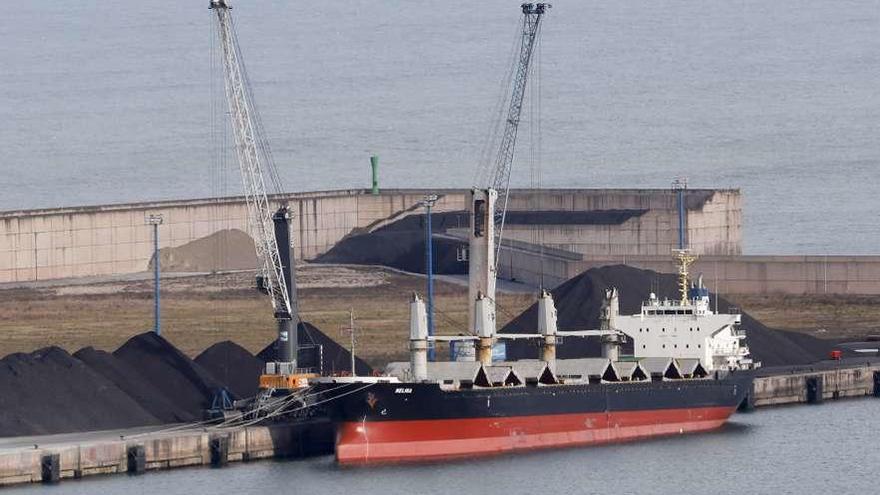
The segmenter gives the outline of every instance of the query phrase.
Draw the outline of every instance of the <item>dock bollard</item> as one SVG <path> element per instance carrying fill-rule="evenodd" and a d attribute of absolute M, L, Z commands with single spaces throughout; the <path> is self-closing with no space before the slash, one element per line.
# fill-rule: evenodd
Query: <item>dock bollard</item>
<path fill-rule="evenodd" d="M 806 393 L 806 402 L 809 404 L 821 404 L 823 401 L 823 378 L 820 376 L 808 376 L 805 383 Z"/>
<path fill-rule="evenodd" d="M 873 396 L 876 397 L 880 397 L 880 371 L 874 371 L 873 374 Z"/>
<path fill-rule="evenodd" d="M 210 461 L 212 467 L 224 467 L 228 462 L 228 458 L 229 440 L 228 436 L 216 436 L 211 438 L 210 443 L 210 453 L 211 457 Z"/>
<path fill-rule="evenodd" d="M 146 465 L 145 446 L 140 444 L 135 445 L 129 445 L 127 449 L 127 472 L 131 474 L 142 474 L 146 469 Z"/>
<path fill-rule="evenodd" d="M 43 483 L 57 483 L 60 479 L 60 454 L 56 453 L 42 455 L 41 462 L 41 479 Z"/>

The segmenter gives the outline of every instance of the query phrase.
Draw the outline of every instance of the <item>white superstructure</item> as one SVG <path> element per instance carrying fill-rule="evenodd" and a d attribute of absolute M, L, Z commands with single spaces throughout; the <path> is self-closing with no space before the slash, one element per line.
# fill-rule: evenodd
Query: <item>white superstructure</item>
<path fill-rule="evenodd" d="M 688 358 L 699 359 L 707 370 L 750 368 L 752 364 L 748 347 L 744 344 L 745 332 L 739 328 L 741 314 L 714 313 L 710 308 L 709 295 L 700 278 L 691 288 L 683 300 L 658 299 L 653 293 L 642 305 L 640 313 L 633 315 L 618 315 L 615 320 L 615 328 L 632 338 L 634 357 L 639 358 L 664 356 L 679 359 Z"/>

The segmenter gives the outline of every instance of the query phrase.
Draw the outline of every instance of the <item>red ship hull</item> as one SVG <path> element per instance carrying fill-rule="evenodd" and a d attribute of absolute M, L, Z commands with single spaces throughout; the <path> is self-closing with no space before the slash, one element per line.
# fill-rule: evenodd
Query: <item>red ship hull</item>
<path fill-rule="evenodd" d="M 543 415 L 537 416 L 491 417 L 422 420 L 343 422 L 338 425 L 336 448 L 337 461 L 342 465 L 384 463 L 415 462 L 497 454 L 528 450 L 603 444 L 657 436 L 671 435 L 712 430 L 722 426 L 737 407 L 711 407 Z"/>

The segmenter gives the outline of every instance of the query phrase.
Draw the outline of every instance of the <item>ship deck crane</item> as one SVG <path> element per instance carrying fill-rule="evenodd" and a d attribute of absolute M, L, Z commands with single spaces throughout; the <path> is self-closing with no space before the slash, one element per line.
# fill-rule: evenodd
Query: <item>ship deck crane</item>
<path fill-rule="evenodd" d="M 477 349 L 478 359 L 485 363 L 491 360 L 491 346 L 495 336 L 495 294 L 498 256 L 509 197 L 511 171 L 514 157 L 517 135 L 527 83 L 534 51 L 540 33 L 541 21 L 550 5 L 546 3 L 522 3 L 521 8 L 523 16 L 519 52 L 514 64 L 512 90 L 507 109 L 499 150 L 492 169 L 488 187 L 471 190 L 469 205 L 470 217 L 469 250 L 469 322 L 478 338 Z M 496 203 L 500 199 L 500 208 L 496 208 Z"/>
<path fill-rule="evenodd" d="M 513 81 L 513 85 L 499 151 L 495 161 L 493 174 L 490 187 L 499 192 L 500 207 L 498 216 L 500 220 L 498 234 L 499 238 L 503 233 L 503 224 L 507 207 L 510 185 L 510 180 L 516 142 L 526 87 L 534 51 L 540 33 L 541 21 L 546 11 L 552 5 L 545 3 L 523 3 L 521 7 L 523 15 L 519 54 L 516 60 L 516 66 Z"/>
<path fill-rule="evenodd" d="M 267 363 L 265 374 L 260 379 L 261 388 L 282 389 L 298 388 L 306 383 L 308 376 L 297 372 L 297 330 L 300 322 L 296 294 L 294 263 L 290 233 L 290 211 L 286 205 L 273 209 L 266 191 L 267 174 L 277 193 L 282 193 L 281 185 L 254 101 L 231 14 L 231 8 L 225 0 L 210 0 L 210 8 L 216 16 L 224 75 L 226 97 L 235 141 L 235 145 L 248 213 L 248 227 L 254 239 L 259 267 L 257 286 L 269 295 L 278 327 L 278 337 L 276 343 L 276 361 Z"/>

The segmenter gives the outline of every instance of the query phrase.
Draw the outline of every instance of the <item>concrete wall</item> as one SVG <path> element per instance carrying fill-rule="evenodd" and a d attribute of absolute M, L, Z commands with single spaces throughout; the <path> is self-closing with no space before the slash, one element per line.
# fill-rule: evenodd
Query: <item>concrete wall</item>
<path fill-rule="evenodd" d="M 220 463 L 279 457 L 296 457 L 331 454 L 333 450 L 334 427 L 328 422 L 305 424 L 282 424 L 229 428 L 184 429 L 174 432 L 134 434 L 129 437 L 111 436 L 90 440 L 77 441 L 75 437 L 63 443 L 31 446 L 8 450 L 0 450 L 0 486 L 12 484 L 42 481 L 41 461 L 46 454 L 58 454 L 60 458 L 60 478 L 78 478 L 91 475 L 129 472 L 128 453 L 132 446 L 141 445 L 144 449 L 145 470 L 168 469 L 187 466 L 212 465 L 211 439 L 223 436 L 228 443 L 227 456 Z M 41 437 L 35 437 L 35 442 L 42 442 Z M 85 439 L 93 433 L 83 433 Z M 51 443 L 52 435 L 44 439 Z"/>
<path fill-rule="evenodd" d="M 677 195 L 669 190 L 638 190 L 612 189 L 608 190 L 545 190 L 540 194 L 522 194 L 512 199 L 510 210 L 600 211 L 615 210 L 645 210 L 644 214 L 636 216 L 618 225 L 547 225 L 543 226 L 505 225 L 505 238 L 535 243 L 588 256 L 625 256 L 665 255 L 678 246 L 678 218 Z M 685 220 L 686 238 L 691 249 L 698 254 L 733 255 L 742 254 L 742 211 L 741 196 L 738 190 L 691 190 L 686 192 L 686 211 Z"/>
<path fill-rule="evenodd" d="M 151 227 L 145 224 L 145 216 L 152 214 L 162 214 L 165 222 L 159 227 L 160 247 L 176 247 L 225 229 L 247 230 L 247 210 L 242 198 L 211 199 L 20 211 L 0 213 L 0 283 L 75 277 L 132 273 L 146 270 L 152 254 Z M 616 226 L 567 226 L 544 232 L 542 238 L 549 246 L 565 246 L 588 253 L 623 253 L 639 255 L 668 252 L 673 243 L 676 222 L 675 197 L 669 190 L 555 190 L 517 190 L 512 193 L 510 209 L 581 210 L 644 209 L 649 211 L 637 219 Z M 273 199 L 274 203 L 288 202 L 293 212 L 294 247 L 300 259 L 310 259 L 326 251 L 351 232 L 374 229 L 420 209 L 418 204 L 428 192 L 440 194 L 435 212 L 465 210 L 465 190 L 386 190 L 376 197 L 363 190 L 296 193 Z M 688 235 L 697 243 L 698 252 L 740 253 L 741 211 L 739 191 L 693 190 L 688 195 Z M 516 231 L 511 237 L 529 241 L 539 229 L 531 226 Z"/>
<path fill-rule="evenodd" d="M 152 255 L 152 228 L 145 224 L 145 216 L 152 214 L 163 215 L 163 224 L 159 227 L 160 247 L 176 247 L 225 229 L 247 230 L 247 208 L 242 198 L 215 199 L 162 202 L 0 213 L 0 283 L 61 278 L 132 273 L 146 270 Z M 399 191 L 373 196 L 359 190 L 293 194 L 271 200 L 277 207 L 282 200 L 287 201 L 293 212 L 294 247 L 299 258 L 310 258 L 324 252 L 353 230 L 365 227 L 413 207 L 424 197 L 423 191 Z M 442 196 L 437 205 L 438 211 L 463 209 L 463 195 L 459 192 Z"/>
<path fill-rule="evenodd" d="M 692 279 L 702 273 L 705 286 L 720 293 L 777 294 L 852 294 L 867 295 L 880 294 L 880 256 L 746 256 L 700 256 L 691 269 Z M 677 273 L 677 267 L 671 254 L 651 256 L 635 256 L 623 254 L 615 256 L 588 256 L 568 251 L 539 250 L 535 245 L 513 245 L 502 249 L 499 260 L 499 273 L 503 278 L 512 279 L 531 285 L 552 288 L 589 269 L 612 265 L 624 265 L 665 273 Z"/>
<path fill-rule="evenodd" d="M 807 402 L 807 378 L 817 377 L 822 383 L 822 400 L 851 397 L 859 397 L 870 396 L 874 394 L 874 373 L 880 371 L 880 365 L 867 363 L 862 366 L 818 370 L 814 371 L 804 370 L 800 372 L 761 377 L 756 378 L 753 385 L 753 405 L 757 407 Z"/>

